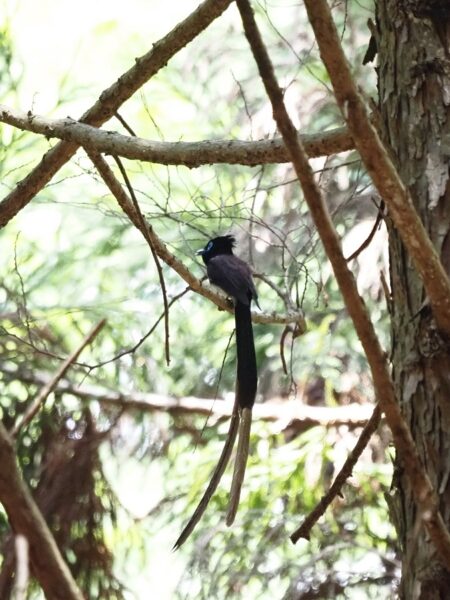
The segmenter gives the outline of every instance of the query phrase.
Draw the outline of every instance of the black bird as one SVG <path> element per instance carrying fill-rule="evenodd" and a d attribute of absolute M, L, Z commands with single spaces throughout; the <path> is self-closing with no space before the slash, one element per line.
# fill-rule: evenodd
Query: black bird
<path fill-rule="evenodd" d="M 259 308 L 257 295 L 249 265 L 233 254 L 236 239 L 231 234 L 211 239 L 202 250 L 197 251 L 197 255 L 201 255 L 206 267 L 208 277 L 211 283 L 221 288 L 234 302 L 237 355 L 236 405 L 240 416 L 234 409 L 227 439 L 217 466 L 208 486 L 196 510 L 175 544 L 174 549 L 179 548 L 189 536 L 201 517 L 209 501 L 217 486 L 229 460 L 239 424 L 239 437 L 226 522 L 231 526 L 235 517 L 239 502 L 240 493 L 244 477 L 248 454 L 252 412 L 257 390 L 257 367 L 251 316 L 251 302 L 255 301 Z"/>
<path fill-rule="evenodd" d="M 251 314 L 251 303 L 253 299 L 259 307 L 257 295 L 249 265 L 232 253 L 236 242 L 234 236 L 227 235 L 214 238 L 208 242 L 204 249 L 197 252 L 202 258 L 206 266 L 208 277 L 211 283 L 219 287 L 234 300 L 236 333 L 237 363 L 236 397 L 240 410 L 240 421 L 238 445 L 226 522 L 229 526 L 233 523 L 239 502 L 240 492 L 244 477 L 248 454 L 252 412 L 257 390 L 257 368 Z"/>
<path fill-rule="evenodd" d="M 221 288 L 226 294 L 234 299 L 235 305 L 236 338 L 237 350 L 237 393 L 240 409 L 252 408 L 255 400 L 257 385 L 257 369 L 251 315 L 251 301 L 254 300 L 259 307 L 256 290 L 252 278 L 252 272 L 248 264 L 233 254 L 233 249 L 235 245 L 235 238 L 229 235 L 214 238 L 209 241 L 205 248 L 197 252 L 202 258 L 206 266 L 208 277 L 211 283 Z"/>

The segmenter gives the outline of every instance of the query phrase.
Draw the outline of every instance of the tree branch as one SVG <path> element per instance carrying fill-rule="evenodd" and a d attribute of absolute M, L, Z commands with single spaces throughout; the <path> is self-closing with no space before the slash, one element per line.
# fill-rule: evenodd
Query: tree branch
<path fill-rule="evenodd" d="M 325 512 L 335 497 L 340 493 L 343 486 L 347 480 L 352 474 L 353 469 L 377 428 L 381 419 L 381 411 L 378 404 L 373 410 L 372 414 L 361 433 L 355 446 L 349 455 L 330 488 L 313 510 L 307 516 L 301 525 L 290 537 L 294 544 L 301 538 L 309 539 L 311 529 L 314 525 Z"/>
<path fill-rule="evenodd" d="M 216 400 L 193 397 L 183 397 L 179 398 L 158 394 L 142 393 L 125 394 L 93 385 L 75 385 L 62 378 L 55 389 L 59 392 L 66 393 L 87 401 L 96 401 L 103 405 L 117 408 L 128 411 L 147 412 L 160 411 L 174 415 L 211 415 L 216 419 L 230 418 L 234 402 L 221 399 Z M 286 400 L 282 398 L 274 398 L 263 403 L 254 404 L 253 414 L 255 419 L 278 424 L 276 429 L 291 429 L 295 431 L 303 431 L 312 426 L 335 427 L 346 425 L 350 427 L 361 427 L 367 423 L 374 407 L 368 404 L 350 404 L 346 406 L 332 407 L 303 405 L 299 400 Z M 52 378 L 44 373 L 35 373 L 27 370 L 11 369 L 2 364 L 0 371 L 10 381 L 17 380 L 29 385 L 46 386 Z"/>
<path fill-rule="evenodd" d="M 134 66 L 125 73 L 112 85 L 102 92 L 97 102 L 82 116 L 80 120 L 95 127 L 99 127 L 113 116 L 120 106 L 128 99 L 146 82 L 162 68 L 180 50 L 188 44 L 224 12 L 232 0 L 206 0 L 185 19 L 178 24 L 163 38 L 154 44 L 149 52 L 136 60 Z M 51 179 L 56 173 L 75 153 L 78 147 L 75 143 L 61 142 L 45 154 L 40 162 L 0 203 L 0 228 L 6 225 Z"/>
<path fill-rule="evenodd" d="M 305 6 L 316 37 L 322 59 L 328 71 L 339 106 L 354 140 L 357 149 L 374 184 L 388 207 L 390 215 L 423 281 L 437 324 L 450 337 L 450 282 L 446 272 L 419 216 L 414 207 L 410 194 L 401 179 L 380 139 L 377 131 L 371 122 L 365 103 L 354 82 L 340 42 L 339 35 L 333 21 L 330 9 L 326 0 L 305 0 Z"/>
<path fill-rule="evenodd" d="M 210 140 L 198 142 L 164 142 L 147 140 L 142 138 L 123 135 L 113 131 L 105 131 L 69 118 L 59 119 L 46 118 L 29 112 L 25 113 L 0 104 L 0 121 L 21 129 L 44 135 L 48 138 L 57 138 L 83 146 L 97 152 L 120 156 L 128 159 L 167 165 L 183 165 L 190 168 L 198 167 L 205 164 L 237 164 L 252 166 L 273 163 L 289 162 L 289 156 L 283 142 L 282 138 L 254 141 L 228 140 Z M 309 157 L 327 156 L 350 150 L 355 146 L 346 128 L 337 128 L 323 133 L 300 135 Z"/>
<path fill-rule="evenodd" d="M 446 566 L 450 569 L 450 536 L 440 513 L 438 498 L 422 465 L 410 431 L 402 416 L 395 394 L 394 387 L 387 363 L 386 355 L 382 349 L 365 305 L 358 292 L 356 282 L 343 255 L 339 238 L 330 217 L 325 200 L 316 182 L 306 154 L 284 104 L 283 93 L 278 84 L 269 55 L 263 42 L 248 0 L 236 0 L 246 34 L 262 80 L 272 105 L 274 118 L 290 153 L 295 171 L 303 190 L 305 198 L 335 275 L 346 306 L 364 350 L 371 370 L 376 398 L 385 414 L 387 422 L 391 430 L 396 449 L 403 463 L 410 480 L 419 513 L 437 551 Z M 304 0 L 307 7 L 317 4 L 323 4 L 322 0 Z"/>
<path fill-rule="evenodd" d="M 2 423 L 0 421 L 0 500 L 6 511 L 12 529 L 16 535 L 21 534 L 28 540 L 33 574 L 39 582 L 47 598 L 54 600 L 83 600 L 83 597 L 61 555 L 53 537 L 28 488 L 22 478 L 17 465 L 13 444 Z"/>
<path fill-rule="evenodd" d="M 11 437 L 15 437 L 21 429 L 31 421 L 45 401 L 48 396 L 55 388 L 60 380 L 65 374 L 70 367 L 77 359 L 83 350 L 98 334 L 107 322 L 104 318 L 86 335 L 79 346 L 61 365 L 55 374 L 42 388 L 32 403 L 28 408 L 20 420 L 16 422 L 10 432 Z"/>

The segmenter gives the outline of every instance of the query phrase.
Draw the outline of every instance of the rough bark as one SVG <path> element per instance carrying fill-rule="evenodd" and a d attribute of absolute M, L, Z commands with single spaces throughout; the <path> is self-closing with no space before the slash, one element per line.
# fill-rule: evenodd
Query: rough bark
<path fill-rule="evenodd" d="M 392 150 L 392 156 L 404 182 L 408 187 L 416 207 L 448 274 L 450 269 L 450 205 L 449 156 L 443 141 L 450 131 L 450 60 L 446 45 L 450 45 L 449 26 L 450 8 L 441 14 L 439 28 L 429 14 L 417 10 L 420 1 L 377 0 L 377 34 L 378 38 L 380 107 L 385 139 Z M 410 427 L 423 464 L 439 498 L 440 511 L 447 526 L 450 520 L 450 343 L 439 334 L 429 308 L 423 284 L 395 229 L 390 226 L 390 241 L 392 301 L 392 354 L 394 381 L 403 413 Z M 450 574 L 442 567 L 420 521 L 413 498 L 413 492 L 405 475 L 401 461 L 397 460 L 393 485 L 392 512 L 403 554 L 403 573 L 400 592 L 401 598 L 439 599 L 450 598 Z"/>

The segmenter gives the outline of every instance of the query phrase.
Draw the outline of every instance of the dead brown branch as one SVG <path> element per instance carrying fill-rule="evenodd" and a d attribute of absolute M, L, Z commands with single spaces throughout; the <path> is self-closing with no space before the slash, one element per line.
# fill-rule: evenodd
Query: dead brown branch
<path fill-rule="evenodd" d="M 16 535 L 22 535 L 28 540 L 33 574 L 39 582 L 47 598 L 55 600 L 82 600 L 83 597 L 59 551 L 50 531 L 29 490 L 23 480 L 17 465 L 13 442 L 0 421 L 0 500 L 6 511 L 12 529 Z"/>
<path fill-rule="evenodd" d="M 355 259 L 369 246 L 372 241 L 383 218 L 384 203 L 380 207 L 378 211 L 376 219 L 369 234 L 365 240 L 361 244 L 346 260 L 349 262 Z"/>
<path fill-rule="evenodd" d="M 372 375 L 376 397 L 391 429 L 396 449 L 408 474 L 422 520 L 438 553 L 446 566 L 450 569 L 450 536 L 440 513 L 438 498 L 422 465 L 410 431 L 401 413 L 396 397 L 385 353 L 382 349 L 365 305 L 357 290 L 356 282 L 343 255 L 339 238 L 330 217 L 325 200 L 316 182 L 307 156 L 285 107 L 282 91 L 278 84 L 269 55 L 263 42 L 248 0 L 236 0 L 242 18 L 245 34 L 248 40 L 262 80 L 272 105 L 274 118 L 290 153 L 295 171 L 303 190 L 305 198 L 332 267 L 345 303 L 365 352 Z M 319 20 L 319 26 L 329 12 L 328 5 L 322 0 L 305 0 L 308 11 L 317 12 L 317 6 L 321 6 L 322 13 Z M 446 303 L 450 304 L 450 290 L 447 294 Z M 340 47 L 336 31 L 332 33 Z M 395 202 L 403 202 L 399 197 L 394 197 Z M 327 32 L 330 27 L 327 23 Z"/>
<path fill-rule="evenodd" d="M 141 393 L 125 394 L 92 385 L 75 385 L 64 379 L 59 381 L 56 390 L 63 393 L 67 393 L 86 401 L 95 401 L 105 406 L 127 411 L 148 412 L 162 411 L 174 415 L 195 415 L 212 416 L 216 421 L 228 418 L 232 415 L 233 402 L 221 399 L 211 399 L 192 397 L 175 397 L 149 393 Z M 274 398 L 262 403 L 256 403 L 253 409 L 254 420 L 260 420 L 277 424 L 277 431 L 289 428 L 290 431 L 302 431 L 312 426 L 335 427 L 345 425 L 352 427 L 363 427 L 369 419 L 373 408 L 370 404 L 352 404 L 337 407 L 315 406 L 304 405 L 299 400 L 287 400 L 283 398 Z M 18 380 L 30 385 L 46 386 L 51 379 L 48 375 L 22 370 L 10 369 L 2 364 L 0 371 L 9 380 Z"/>
<path fill-rule="evenodd" d="M 170 365 L 169 325 L 169 304 L 164 276 L 157 252 L 154 246 L 152 237 L 149 234 L 149 229 L 143 216 L 138 202 L 132 186 L 125 168 L 122 162 L 118 156 L 114 156 L 127 188 L 140 226 L 139 228 L 148 244 L 156 267 L 160 284 L 164 308 L 165 351 L 166 365 Z"/>
<path fill-rule="evenodd" d="M 377 404 L 374 409 L 371 417 L 361 433 L 355 446 L 349 455 L 330 488 L 313 510 L 307 516 L 301 525 L 290 537 L 294 544 L 301 538 L 309 539 L 311 529 L 319 519 L 325 512 L 335 497 L 340 493 L 343 486 L 352 474 L 353 469 L 377 428 L 381 419 L 381 410 Z"/>

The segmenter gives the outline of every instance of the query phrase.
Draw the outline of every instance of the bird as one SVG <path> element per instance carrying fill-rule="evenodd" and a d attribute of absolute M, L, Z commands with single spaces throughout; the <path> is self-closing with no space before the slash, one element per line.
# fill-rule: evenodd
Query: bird
<path fill-rule="evenodd" d="M 248 264 L 232 253 L 237 241 L 233 235 L 224 235 L 210 239 L 204 247 L 195 254 L 202 257 L 210 283 L 220 288 L 233 300 L 234 306 L 237 358 L 235 407 L 225 445 L 216 468 L 208 486 L 196 510 L 175 544 L 174 549 L 179 548 L 189 536 L 201 517 L 209 501 L 217 486 L 229 460 L 235 439 L 238 432 L 238 443 L 226 519 L 226 523 L 229 527 L 234 521 L 237 510 L 249 452 L 249 445 L 253 406 L 255 402 L 257 390 L 257 366 L 251 314 L 251 303 L 255 302 L 259 309 L 258 298 L 252 275 L 252 270 Z"/>
<path fill-rule="evenodd" d="M 253 299 L 259 308 L 257 293 L 253 281 L 251 269 L 247 263 L 232 253 L 236 243 L 234 236 L 229 235 L 212 238 L 204 248 L 198 251 L 196 255 L 201 255 L 206 267 L 208 278 L 210 283 L 220 288 L 230 297 L 234 300 L 234 306 L 236 330 L 237 360 L 237 382 L 238 386 L 237 395 L 241 409 L 252 408 L 255 401 L 257 386 L 257 368 L 251 316 L 251 303 Z"/>

